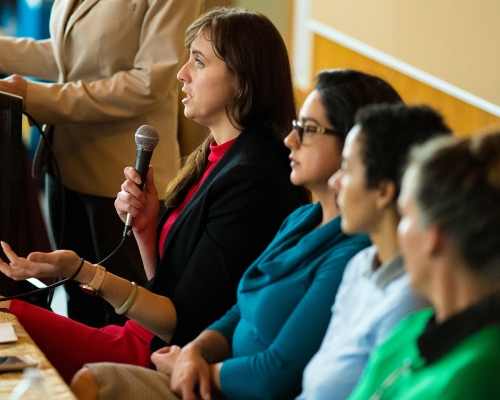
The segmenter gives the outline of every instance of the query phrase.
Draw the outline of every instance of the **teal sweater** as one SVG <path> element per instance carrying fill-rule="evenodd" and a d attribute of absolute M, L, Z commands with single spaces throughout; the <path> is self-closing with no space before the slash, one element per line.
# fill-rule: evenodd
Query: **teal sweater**
<path fill-rule="evenodd" d="M 221 387 L 229 399 L 260 399 L 291 398 L 300 393 L 301 377 L 306 364 L 319 348 L 331 317 L 331 308 L 347 262 L 358 252 L 371 243 L 365 235 L 346 236 L 340 229 L 340 216 L 323 226 L 316 229 L 322 218 L 322 209 L 318 203 L 301 207 L 286 219 L 277 235 L 268 247 L 243 275 L 238 288 L 237 304 L 222 318 L 206 329 L 218 330 L 232 345 L 232 357 L 224 362 L 220 373 Z"/>

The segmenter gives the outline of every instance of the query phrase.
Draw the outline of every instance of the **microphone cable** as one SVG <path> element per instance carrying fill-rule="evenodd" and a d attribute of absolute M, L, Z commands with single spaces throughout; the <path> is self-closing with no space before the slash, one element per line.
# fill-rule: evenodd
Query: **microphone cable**
<path fill-rule="evenodd" d="M 55 170 L 56 176 L 60 189 L 62 206 L 61 225 L 61 229 L 58 248 L 62 248 L 62 242 L 64 229 L 65 209 L 65 197 L 63 184 L 59 166 L 50 141 L 40 125 L 28 112 L 24 110 L 23 113 L 28 119 L 38 130 L 49 151 Z M 4 301 L 17 299 L 28 296 L 37 294 L 54 289 L 73 279 L 79 271 L 79 270 L 71 277 L 60 280 L 52 284 L 41 287 L 39 286 L 44 284 L 36 278 L 31 278 L 27 279 L 33 286 L 37 286 L 38 289 L 23 293 L 6 297 L 0 297 L 0 301 Z M 120 242 L 114 251 L 97 264 L 102 264 L 107 261 L 118 252 L 127 238 L 129 230 L 126 229 Z M 53 296 L 53 290 L 49 296 L 47 302 L 50 306 Z"/>
<path fill-rule="evenodd" d="M 65 197 L 64 188 L 62 180 L 62 177 L 58 163 L 54 153 L 52 145 L 50 141 L 40 125 L 27 111 L 23 110 L 23 114 L 27 117 L 31 124 L 35 126 L 38 130 L 46 146 L 49 151 L 51 157 L 51 161 L 55 169 L 56 178 L 58 182 L 61 195 L 61 229 L 59 237 L 59 240 L 57 244 L 57 248 L 61 248 L 62 244 L 64 231 L 65 213 Z"/>
<path fill-rule="evenodd" d="M 50 141 L 40 125 L 31 114 L 24 110 L 23 109 L 23 114 L 27 117 L 30 123 L 36 127 L 49 152 L 51 160 L 50 160 L 55 170 L 55 177 L 58 183 L 61 199 L 61 224 L 59 238 L 58 242 L 56 243 L 57 247 L 61 249 L 64 235 L 65 211 L 65 195 L 61 172 Z M 36 294 L 43 291 L 39 289 L 50 290 L 62 284 L 62 283 L 55 286 L 50 285 L 26 293 L 26 295 Z M 50 305 L 53 299 L 54 292 L 52 290 L 47 297 L 47 304 Z M 42 283 L 36 279 L 35 283 L 31 278 L 29 281 L 32 285 L 38 286 L 37 282 Z M 54 283 L 60 282 L 59 280 Z"/>
<path fill-rule="evenodd" d="M 147 171 L 152 152 L 158 143 L 159 139 L 159 134 L 155 129 L 147 125 L 142 125 L 135 134 L 136 143 L 138 146 L 135 169 L 140 173 L 142 182 L 138 186 L 142 189 Z M 63 209 L 62 222 L 64 222 L 64 189 L 59 168 L 50 142 L 37 121 L 27 112 L 23 111 L 32 124 L 36 126 L 47 146 L 52 157 L 59 183 L 62 196 Z M 83 265 L 84 261 L 82 257 L 82 263 L 72 277 L 63 279 L 50 285 L 27 292 L 7 297 L 0 298 L 0 301 L 4 301 L 16 299 L 50 290 L 55 288 L 75 278 Z M 114 251 L 97 264 L 102 264 L 107 261 L 116 254 L 130 234 L 131 230 L 132 217 L 128 213 L 122 239 Z M 28 281 L 35 286 L 40 286 L 44 284 L 35 278 L 29 278 Z M 60 242 L 58 248 L 62 247 L 62 235 L 64 224 L 62 224 Z M 49 298 L 48 304 L 52 302 L 53 290 Z"/>

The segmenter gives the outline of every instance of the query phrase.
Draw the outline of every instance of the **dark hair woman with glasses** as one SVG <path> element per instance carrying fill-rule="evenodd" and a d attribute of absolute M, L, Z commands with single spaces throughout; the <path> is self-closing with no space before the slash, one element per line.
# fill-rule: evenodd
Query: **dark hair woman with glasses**
<path fill-rule="evenodd" d="M 99 398 L 119 398 L 122 392 L 132 397 L 167 398 L 174 391 L 183 398 L 194 398 L 200 396 L 205 399 L 222 394 L 230 398 L 291 398 L 299 393 L 302 371 L 319 347 L 331 316 L 330 310 L 346 264 L 354 254 L 370 244 L 366 235 L 348 236 L 342 233 L 335 198 L 328 188 L 328 179 L 340 166 L 344 138 L 352 125 L 355 112 L 360 107 L 373 101 L 400 101 L 399 97 L 389 85 L 378 78 L 357 71 L 332 70 L 320 72 L 318 86 L 307 98 L 300 112 L 300 121 L 285 139 L 285 144 L 291 151 L 291 183 L 310 189 L 320 202 L 301 207 L 287 218 L 272 242 L 243 275 L 239 285 L 237 303 L 225 316 L 210 326 L 193 341 L 184 347 L 170 346 L 151 354 L 158 371 L 113 364 L 91 364 L 79 374 L 74 386 L 75 390 L 93 388 L 93 395 L 101 394 Z M 330 110 L 327 105 L 341 103 L 337 110 Z M 380 94 L 380 86 L 384 86 L 386 97 Z M 148 382 L 146 389 L 140 382 Z"/>
<path fill-rule="evenodd" d="M 310 136 L 315 133 L 335 135 L 343 141 L 354 124 L 354 116 L 357 110 L 365 105 L 375 103 L 393 103 L 402 102 L 401 97 L 389 84 L 379 77 L 367 74 L 360 71 L 347 69 L 333 69 L 318 72 L 317 81 L 312 94 L 316 92 L 321 103 L 325 109 L 326 115 L 330 123 L 336 129 L 330 129 L 309 124 L 304 121 L 293 121 L 292 124 L 299 144 L 304 136 Z"/>

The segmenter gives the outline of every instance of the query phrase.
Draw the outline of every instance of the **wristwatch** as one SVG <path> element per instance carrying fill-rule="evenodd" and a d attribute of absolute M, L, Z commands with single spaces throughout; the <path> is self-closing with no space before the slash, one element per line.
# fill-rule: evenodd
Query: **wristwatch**
<path fill-rule="evenodd" d="M 81 290 L 88 294 L 92 296 L 98 296 L 99 294 L 99 290 L 102 285 L 106 273 L 106 269 L 103 266 L 99 265 L 95 265 L 96 269 L 96 273 L 93 279 L 90 283 L 91 284 L 85 284 L 81 283 L 79 286 Z"/>

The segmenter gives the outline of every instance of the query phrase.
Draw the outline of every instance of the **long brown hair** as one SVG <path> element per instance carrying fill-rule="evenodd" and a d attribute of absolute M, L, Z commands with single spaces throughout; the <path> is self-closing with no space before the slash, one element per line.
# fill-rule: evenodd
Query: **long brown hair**
<path fill-rule="evenodd" d="M 194 40 L 201 34 L 212 43 L 215 54 L 226 63 L 227 69 L 238 77 L 238 88 L 234 96 L 226 106 L 226 114 L 233 125 L 246 128 L 257 127 L 269 133 L 284 150 L 283 140 L 291 129 L 291 121 L 296 118 L 296 104 L 293 89 L 291 70 L 287 51 L 281 35 L 271 21 L 262 14 L 240 8 L 231 8 L 219 7 L 210 10 L 202 15 L 188 27 L 185 37 L 185 45 L 189 48 Z M 182 202 L 190 188 L 201 178 L 206 166 L 210 143 L 213 138 L 210 133 L 203 143 L 187 157 L 181 170 L 177 176 L 168 186 L 165 194 L 167 207 L 176 207 Z"/>

